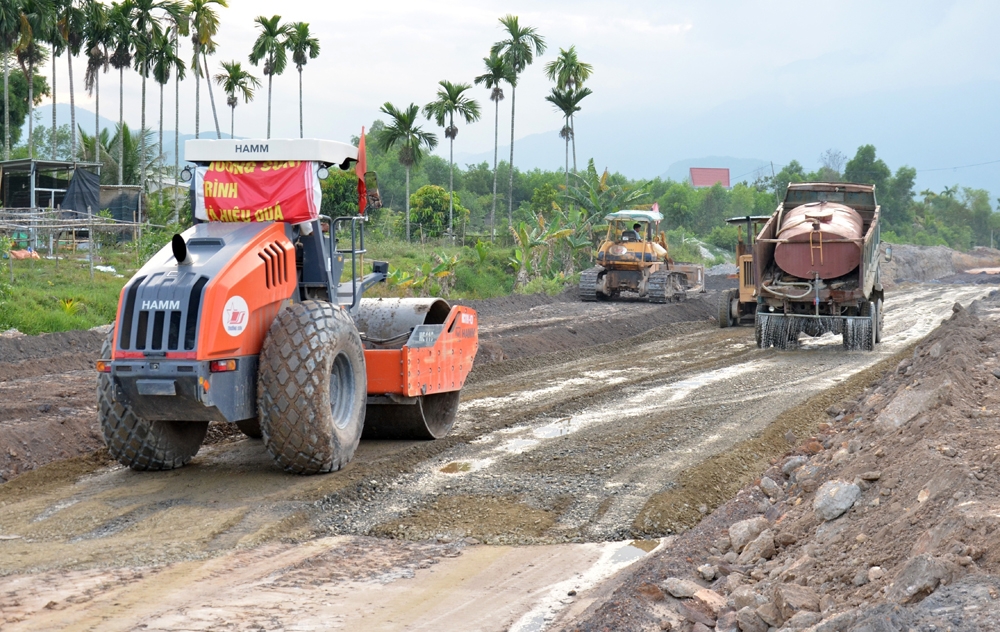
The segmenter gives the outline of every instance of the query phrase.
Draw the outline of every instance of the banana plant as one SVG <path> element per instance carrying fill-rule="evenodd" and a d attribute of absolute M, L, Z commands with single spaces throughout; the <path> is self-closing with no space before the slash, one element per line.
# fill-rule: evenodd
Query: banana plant
<path fill-rule="evenodd" d="M 514 270 L 515 274 L 515 289 L 518 287 L 523 287 L 527 282 L 527 270 L 528 262 L 525 260 L 521 250 L 515 249 L 513 255 L 508 258 L 508 262 Z"/>
<path fill-rule="evenodd" d="M 431 269 L 431 275 L 438 279 L 439 286 L 443 297 L 447 298 L 455 282 L 455 271 L 459 262 L 459 255 L 452 255 L 450 258 L 443 254 L 434 253 L 434 257 L 438 264 Z"/>
<path fill-rule="evenodd" d="M 560 228 L 560 218 L 557 214 L 552 224 L 547 224 L 543 216 L 539 215 L 537 217 L 538 228 L 537 231 L 537 238 L 545 244 L 546 247 L 543 252 L 542 249 L 536 250 L 536 259 L 534 267 L 537 277 L 543 276 L 545 270 L 549 269 L 552 261 L 554 260 L 554 249 L 559 240 L 564 238 L 574 233 L 574 229 L 570 228 Z M 537 254 L 541 251 L 541 255 Z"/>
<path fill-rule="evenodd" d="M 489 254 L 489 247 L 487 243 L 479 239 L 475 245 L 475 251 L 478 257 L 478 263 L 481 265 L 485 264 Z"/>
<path fill-rule="evenodd" d="M 522 287 L 528 283 L 534 270 L 533 265 L 535 249 L 546 244 L 545 240 L 539 239 L 538 228 L 530 229 L 523 220 L 510 228 L 515 242 L 515 255 L 508 260 L 516 271 L 515 288 Z"/>
<path fill-rule="evenodd" d="M 423 265 L 417 268 L 415 277 L 410 286 L 413 289 L 419 291 L 419 296 L 423 297 L 427 297 L 430 290 L 429 280 L 433 277 L 433 266 L 429 263 L 424 263 Z"/>
<path fill-rule="evenodd" d="M 392 268 L 387 275 L 387 282 L 390 287 L 396 287 L 402 289 L 407 289 L 411 287 L 415 279 L 412 274 L 401 270 L 397 268 Z"/>

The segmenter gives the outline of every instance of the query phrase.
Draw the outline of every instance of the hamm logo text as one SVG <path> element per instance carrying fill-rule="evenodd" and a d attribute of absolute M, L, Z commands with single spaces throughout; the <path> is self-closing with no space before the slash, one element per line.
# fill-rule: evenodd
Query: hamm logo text
<path fill-rule="evenodd" d="M 180 310 L 180 300 L 143 300 L 141 308 L 143 310 Z"/>

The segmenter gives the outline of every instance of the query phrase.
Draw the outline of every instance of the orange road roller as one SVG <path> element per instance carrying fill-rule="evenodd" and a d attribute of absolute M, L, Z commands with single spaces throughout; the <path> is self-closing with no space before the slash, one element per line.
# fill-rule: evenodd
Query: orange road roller
<path fill-rule="evenodd" d="M 286 472 L 314 474 L 338 470 L 350 461 L 361 438 L 434 439 L 447 435 L 456 419 L 460 393 L 478 350 L 477 312 L 436 299 L 363 299 L 364 292 L 387 277 L 388 263 L 371 260 L 371 272 L 363 275 L 365 210 L 379 204 L 375 174 L 365 173 L 363 148 L 328 140 L 263 140 L 196 140 L 185 143 L 191 203 L 195 223 L 150 259 L 122 289 L 116 321 L 98 360 L 99 421 L 110 453 L 121 463 L 136 470 L 166 470 L 186 465 L 198 451 L 211 421 L 235 423 L 246 436 L 261 438 L 269 454 Z M 359 176 L 359 215 L 332 219 L 320 214 L 320 182 L 332 168 L 349 169 L 353 163 Z"/>

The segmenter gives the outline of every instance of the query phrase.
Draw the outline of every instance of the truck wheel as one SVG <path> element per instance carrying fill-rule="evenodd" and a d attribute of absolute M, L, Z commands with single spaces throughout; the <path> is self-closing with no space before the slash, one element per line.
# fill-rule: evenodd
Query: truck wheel
<path fill-rule="evenodd" d="M 100 373 L 98 377 L 98 416 L 105 442 L 112 457 L 134 470 L 147 471 L 169 470 L 180 467 L 189 462 L 198 451 L 207 433 L 208 422 L 191 422 L 146 420 L 138 417 L 127 407 L 115 401 L 113 381 L 108 373 Z M 111 358 L 112 331 L 102 345 L 101 358 Z"/>
<path fill-rule="evenodd" d="M 278 464 L 287 471 L 299 474 L 315 474 L 339 470 L 351 460 L 361 437 L 364 421 L 367 386 L 365 362 L 361 340 L 353 321 L 345 311 L 324 301 L 304 301 L 279 312 L 269 330 L 262 348 L 258 381 L 258 414 L 265 447 Z"/>
<path fill-rule="evenodd" d="M 720 328 L 727 328 L 732 326 L 731 311 L 731 291 L 729 290 L 721 292 L 718 303 L 718 320 Z"/>

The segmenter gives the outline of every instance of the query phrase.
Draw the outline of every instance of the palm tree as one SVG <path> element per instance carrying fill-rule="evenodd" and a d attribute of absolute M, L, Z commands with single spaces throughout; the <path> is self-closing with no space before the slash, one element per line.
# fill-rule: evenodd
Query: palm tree
<path fill-rule="evenodd" d="M 146 79 L 149 75 L 150 67 L 155 61 L 152 51 L 158 40 L 164 40 L 160 17 L 153 14 L 155 10 L 163 11 L 175 21 L 179 19 L 183 8 L 180 2 L 172 0 L 133 0 L 135 8 L 132 14 L 132 24 L 136 34 L 135 57 L 135 67 L 142 79 L 142 117 L 139 129 L 146 130 Z M 139 185 L 144 195 L 146 191 L 146 174 L 144 170 L 140 175 Z M 138 152 L 143 156 L 146 152 L 146 134 L 141 134 L 139 142 L 144 144 Z M 162 130 L 163 116 L 163 95 L 160 94 L 160 122 Z M 161 133 L 159 146 L 163 148 L 163 137 Z"/>
<path fill-rule="evenodd" d="M 133 0 L 134 6 L 132 17 L 136 45 L 135 66 L 141 77 L 141 130 L 147 130 L 145 112 L 147 78 L 155 61 L 153 54 L 157 39 L 163 38 L 163 33 L 160 16 L 154 15 L 154 11 L 163 11 L 176 21 L 182 12 L 182 4 L 173 0 Z M 142 193 L 146 193 L 145 170 L 140 173 L 140 185 Z M 162 134 L 157 151 L 162 154 Z M 140 143 L 145 143 L 147 135 L 141 134 Z M 145 146 L 140 147 L 140 154 L 145 155 Z M 162 124 L 162 98 L 161 100 L 161 126 Z M 165 40 L 168 46 L 170 40 Z"/>
<path fill-rule="evenodd" d="M 622 209 L 631 208 L 646 201 L 649 197 L 648 182 L 636 186 L 617 184 L 610 181 L 609 171 L 605 170 L 602 174 L 598 175 L 593 159 L 590 159 L 586 170 L 579 174 L 572 174 L 577 181 L 567 192 L 568 200 L 584 210 L 587 218 L 582 223 L 593 226 L 607 214 Z"/>
<path fill-rule="evenodd" d="M 578 90 L 568 88 L 564 89 L 552 88 L 550 95 L 545 96 L 545 100 L 553 104 L 556 110 L 560 111 L 564 117 L 564 125 L 560 132 L 560 137 L 566 140 L 566 189 L 569 189 L 569 142 L 575 135 L 571 122 L 574 113 L 580 110 L 579 102 L 584 98 L 592 93 L 591 89 L 585 87 Z"/>
<path fill-rule="evenodd" d="M 131 19 L 133 5 L 131 0 L 124 0 L 120 3 L 113 3 L 109 13 L 109 23 L 111 31 L 111 43 L 113 50 L 110 60 L 111 65 L 120 72 L 120 95 L 119 130 L 124 126 L 123 90 L 124 80 L 124 70 L 131 66 L 135 42 Z M 123 162 L 120 158 L 117 162 L 118 166 L 118 185 L 124 184 Z M 124 135 L 117 134 L 119 158 L 124 154 Z"/>
<path fill-rule="evenodd" d="M 20 11 L 16 4 L 12 2 L 0 3 L 0 50 L 3 54 L 4 80 L 4 110 L 5 114 L 4 123 L 5 138 L 4 151 L 4 160 L 10 160 L 10 129 L 9 106 L 9 67 L 10 63 L 9 56 L 15 50 L 15 45 L 20 38 Z"/>
<path fill-rule="evenodd" d="M 179 174 L 179 113 L 180 105 L 179 82 L 184 69 L 178 64 L 178 71 L 175 75 L 175 118 L 174 167 L 173 174 L 174 178 L 173 195 L 173 212 L 171 220 L 175 225 L 179 220 L 178 184 Z M 186 36 L 190 35 L 189 26 L 189 17 L 186 5 L 180 15 L 174 16 L 173 35 L 173 51 L 179 58 L 180 52 L 180 35 Z M 164 150 L 161 145 L 161 152 Z"/>
<path fill-rule="evenodd" d="M 231 108 L 231 138 L 234 138 L 234 126 L 235 108 L 238 103 L 237 92 L 242 95 L 244 102 L 248 104 L 254 98 L 254 89 L 259 88 L 261 84 L 259 80 L 241 67 L 240 62 L 234 61 L 221 63 L 224 72 L 215 75 L 215 80 L 228 95 L 227 103 Z"/>
<path fill-rule="evenodd" d="M 177 48 L 178 42 L 176 27 L 168 27 L 162 32 L 154 35 L 150 52 L 153 77 L 160 87 L 159 130 L 159 140 L 158 145 L 161 155 L 163 151 L 164 87 L 169 81 L 172 70 L 176 70 L 177 79 L 183 78 L 185 71 L 185 64 L 179 56 Z M 162 204 L 163 174 L 163 166 L 159 165 L 158 200 Z"/>
<path fill-rule="evenodd" d="M 268 99 L 267 136 L 269 140 L 271 133 L 271 113 L 273 76 L 282 74 L 287 66 L 286 43 L 291 34 L 291 26 L 280 24 L 281 16 L 275 15 L 269 19 L 263 16 L 259 16 L 254 20 L 260 29 L 260 33 L 249 56 L 249 61 L 255 66 L 259 64 L 261 60 L 265 60 L 263 71 L 268 80 Z"/>
<path fill-rule="evenodd" d="M 109 67 L 110 57 L 108 50 L 113 44 L 113 32 L 111 26 L 107 7 L 97 0 L 88 0 L 85 10 L 85 33 L 88 62 L 85 77 L 85 87 L 89 94 L 95 95 L 95 137 L 100 135 L 100 105 L 99 76 L 102 71 L 106 73 Z"/>
<path fill-rule="evenodd" d="M 108 129 L 104 129 L 94 138 L 81 129 L 81 157 L 103 163 L 101 180 L 103 184 L 114 184 L 114 173 L 119 172 L 124 173 L 124 185 L 138 185 L 143 178 L 143 173 L 148 174 L 153 171 L 160 157 L 153 142 L 153 131 L 148 129 L 141 132 L 133 132 L 126 123 L 124 126 L 116 126 L 115 134 L 111 137 Z M 147 137 L 144 143 L 142 139 L 143 135 Z M 144 145 L 145 153 L 140 150 Z M 119 146 L 124 150 L 119 153 Z"/>
<path fill-rule="evenodd" d="M 447 80 L 443 80 L 438 83 L 441 87 L 437 93 L 437 99 L 424 106 L 424 114 L 429 120 L 433 119 L 437 125 L 445 128 L 445 137 L 450 140 L 449 159 L 449 234 L 454 242 L 453 219 L 454 196 L 453 189 L 453 146 L 458 130 L 454 120 L 456 114 L 468 124 L 478 121 L 480 117 L 480 106 L 475 100 L 462 94 L 473 87 L 468 84 L 454 84 Z"/>
<path fill-rule="evenodd" d="M 50 6 L 52 13 L 48 21 L 47 30 L 43 39 L 51 45 L 51 57 L 52 67 L 51 82 L 52 116 L 51 159 L 56 161 L 58 144 L 56 140 L 57 120 L 57 102 L 56 67 L 57 59 L 66 50 L 66 43 L 62 36 L 58 21 L 65 6 L 69 4 L 68 0 L 54 0 Z"/>
<path fill-rule="evenodd" d="M 502 56 L 511 70 L 511 103 L 512 107 L 511 120 L 510 169 L 508 203 L 508 224 L 512 225 L 513 190 L 514 168 L 513 157 L 516 90 L 517 78 L 533 61 L 535 55 L 539 56 L 543 54 L 546 48 L 544 38 L 538 34 L 536 28 L 527 26 L 521 27 L 517 16 L 509 14 L 499 20 L 508 37 L 492 46 L 491 52 Z"/>
<path fill-rule="evenodd" d="M 20 28 L 20 40 L 16 48 L 18 62 L 24 72 L 28 86 L 28 140 L 29 158 L 34 159 L 33 148 L 33 117 L 34 95 L 33 89 L 34 69 L 35 65 L 43 63 L 47 58 L 45 50 L 40 44 L 41 40 L 46 34 L 51 32 L 52 19 L 53 15 L 51 2 L 47 0 L 20 0 L 19 14 Z"/>
<path fill-rule="evenodd" d="M 111 164 L 114 160 L 111 149 L 110 138 L 110 131 L 106 128 L 101 130 L 99 134 L 92 136 L 88 134 L 81 128 L 80 133 L 80 142 L 77 155 L 80 160 L 88 162 L 99 162 L 105 165 Z M 112 184 L 110 170 L 102 169 L 101 174 L 101 184 Z"/>
<path fill-rule="evenodd" d="M 292 59 L 299 73 L 299 102 L 300 124 L 300 138 L 303 138 L 303 108 L 302 85 L 302 71 L 308 60 L 318 57 L 320 50 L 319 40 L 311 35 L 308 22 L 297 22 L 290 25 L 290 31 L 286 41 L 287 48 L 292 54 Z"/>
<path fill-rule="evenodd" d="M 202 63 L 204 63 L 205 74 L 217 133 L 217 137 L 221 138 L 221 132 L 218 122 L 210 81 L 207 75 L 208 71 L 207 54 L 215 52 L 215 44 L 213 37 L 217 34 L 219 26 L 219 17 L 212 7 L 213 4 L 223 7 L 228 7 L 227 0 L 190 0 L 183 11 L 189 16 L 194 54 L 192 60 L 191 67 L 194 72 L 196 82 L 195 125 L 195 137 L 200 138 L 200 79 L 202 75 Z"/>
<path fill-rule="evenodd" d="M 568 51 L 560 48 L 560 55 L 544 67 L 548 78 L 556 83 L 556 87 L 561 91 L 569 90 L 573 91 L 579 90 L 582 85 L 593 73 L 592 65 L 579 61 L 575 50 L 575 46 L 571 46 Z M 577 169 L 575 143 L 575 117 L 571 115 L 569 121 L 570 130 L 573 146 L 573 155 L 574 173 Z"/>
<path fill-rule="evenodd" d="M 77 132 L 75 112 L 75 99 L 74 76 L 72 64 L 73 57 L 80 54 L 84 39 L 86 24 L 86 16 L 84 11 L 76 0 L 64 0 L 58 19 L 57 27 L 61 37 L 65 43 L 68 51 L 67 58 L 69 77 L 71 117 L 71 142 L 70 155 L 76 156 Z M 55 93 L 53 80 L 53 103 L 55 103 Z"/>
<path fill-rule="evenodd" d="M 387 101 L 379 110 L 389 116 L 392 122 L 379 133 L 376 142 L 383 151 L 387 151 L 395 146 L 399 146 L 399 162 L 404 166 L 406 174 L 405 203 L 406 212 L 405 216 L 406 234 L 406 241 L 410 241 L 410 170 L 412 166 L 418 163 L 422 157 L 422 147 L 432 150 L 436 147 L 438 142 L 436 136 L 432 133 L 423 131 L 416 123 L 420 110 L 418 106 L 412 103 L 404 110 L 400 110 Z"/>
<path fill-rule="evenodd" d="M 502 82 L 511 83 L 514 79 L 511 70 L 503 58 L 492 52 L 490 56 L 483 59 L 486 69 L 486 73 L 476 77 L 474 81 L 476 85 L 482 85 L 491 90 L 490 100 L 495 103 L 495 138 L 493 192 L 492 206 L 490 216 L 491 239 L 495 239 L 495 215 L 497 199 L 498 136 L 499 102 L 505 98 L 502 88 Z"/>

